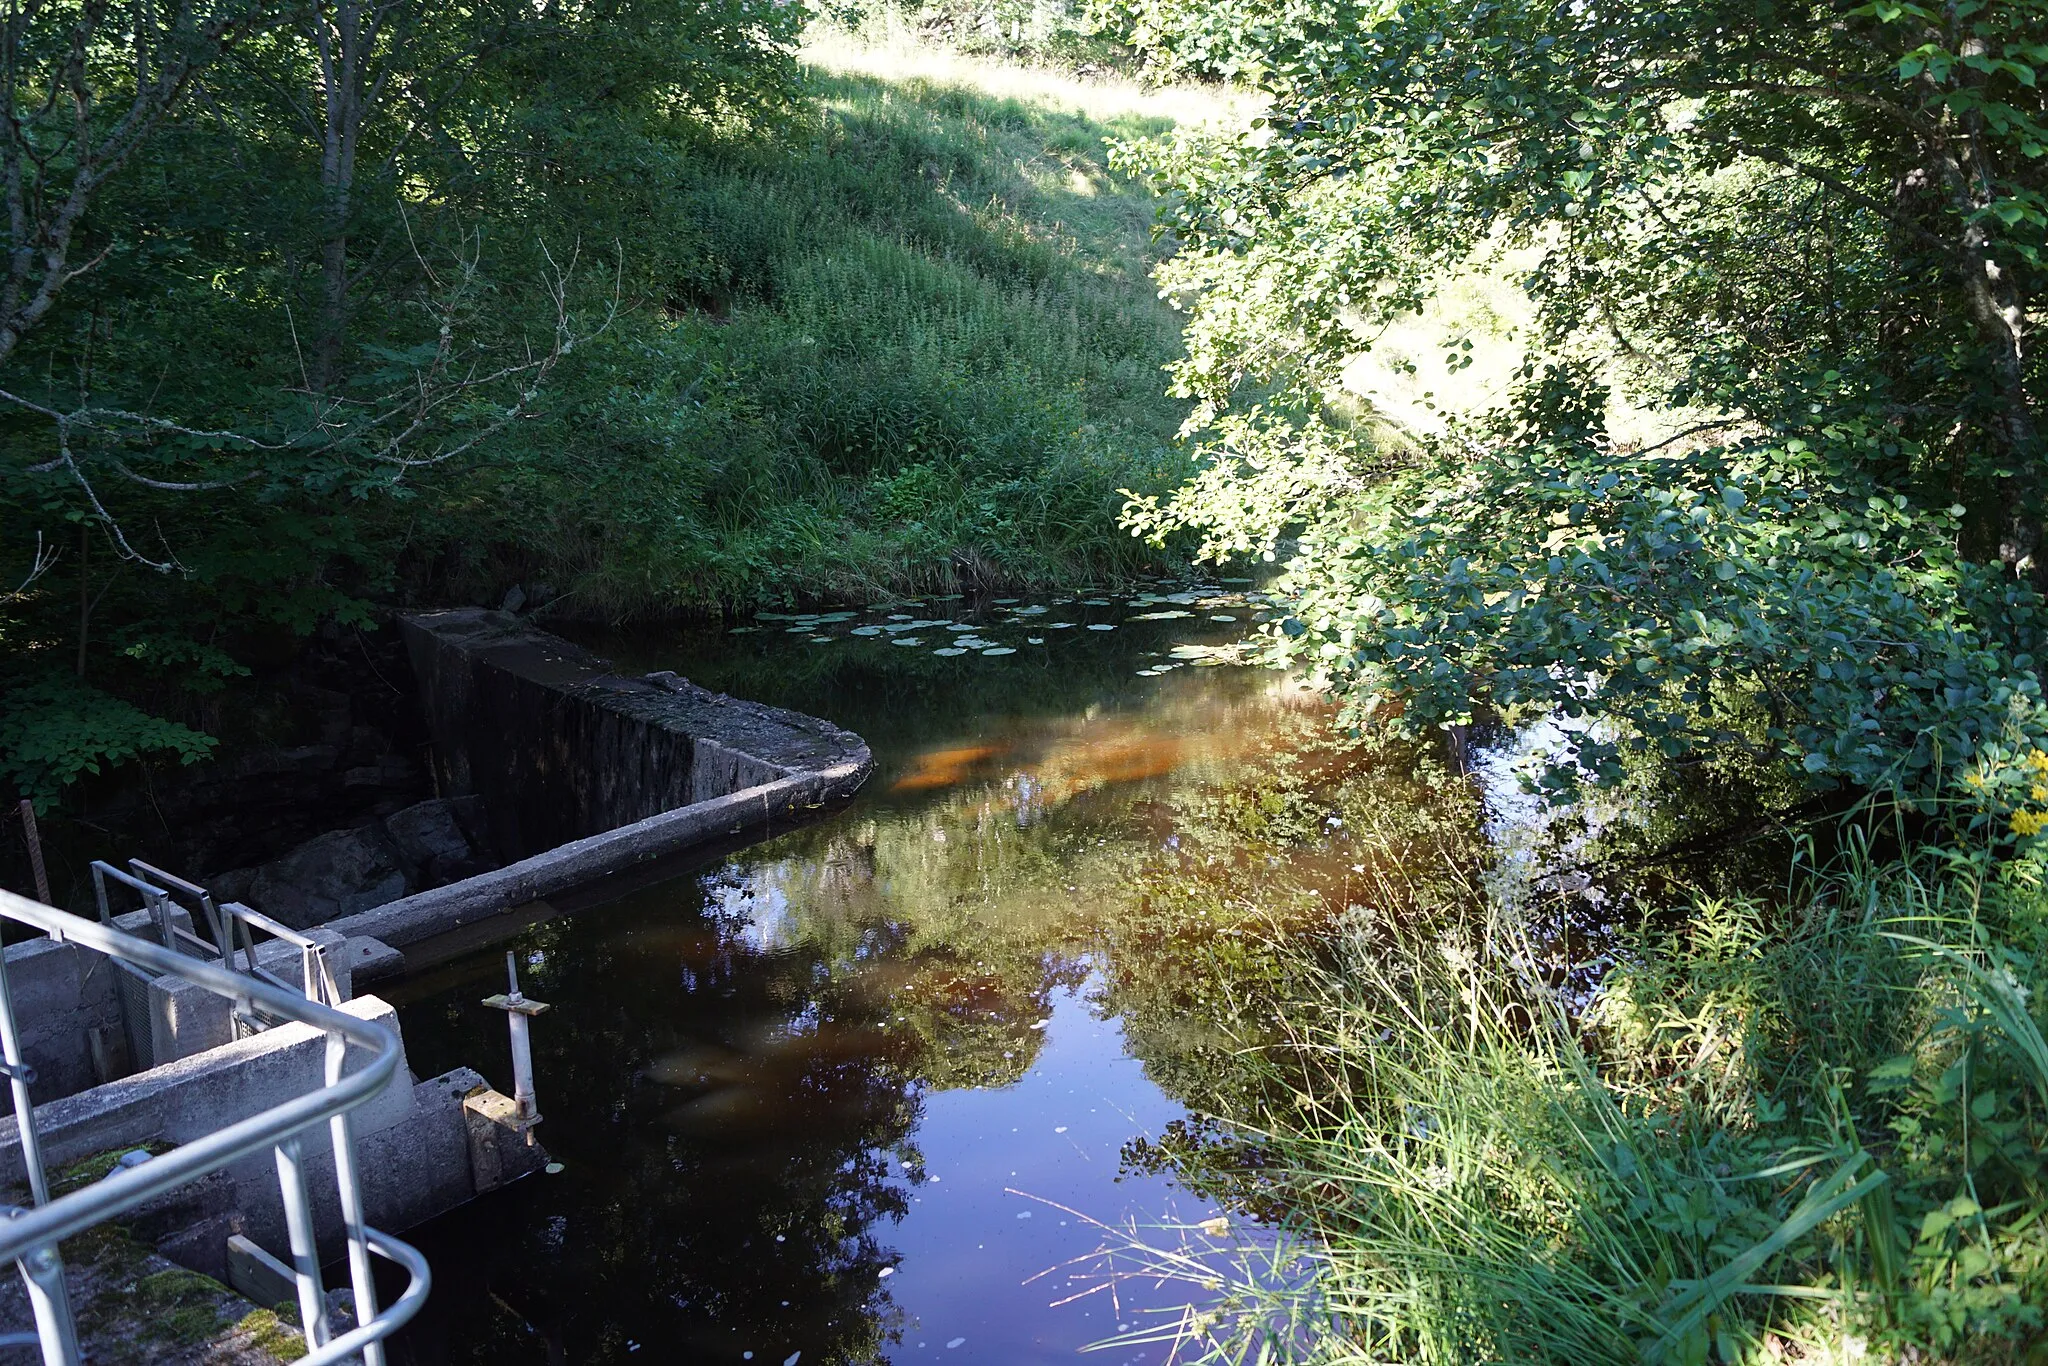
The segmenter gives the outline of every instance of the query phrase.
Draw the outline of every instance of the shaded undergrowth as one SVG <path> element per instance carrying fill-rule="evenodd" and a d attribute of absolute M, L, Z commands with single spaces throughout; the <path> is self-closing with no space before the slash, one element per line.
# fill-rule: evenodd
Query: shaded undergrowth
<path fill-rule="evenodd" d="M 810 121 L 776 139 L 701 140 L 664 168 L 665 232 L 691 238 L 665 296 L 640 300 L 522 438 L 525 449 L 449 491 L 484 517 L 463 530 L 436 578 L 476 593 L 523 576 L 575 615 L 606 616 L 796 598 L 862 598 L 956 586 L 1117 580 L 1159 561 L 1116 528 L 1121 486 L 1165 487 L 1184 471 L 1172 444 L 1182 408 L 1163 396 L 1162 366 L 1178 352 L 1178 322 L 1150 285 L 1149 194 L 1107 171 L 1106 140 L 1165 127 L 1157 115 L 1068 108 L 920 78 L 812 68 Z"/>

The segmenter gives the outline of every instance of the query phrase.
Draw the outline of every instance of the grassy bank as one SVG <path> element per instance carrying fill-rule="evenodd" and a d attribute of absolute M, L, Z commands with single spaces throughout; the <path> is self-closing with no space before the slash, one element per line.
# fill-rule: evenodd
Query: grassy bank
<path fill-rule="evenodd" d="M 1191 1011 L 1234 1041 L 1190 1098 L 1220 1121 L 1143 1152 L 1281 1231 L 1233 1259 L 1178 1245 L 1133 1248 L 1141 1265 L 1201 1284 L 1231 1261 L 1222 1305 L 1196 1294 L 1200 1314 L 1166 1330 L 1187 1360 L 1440 1363 L 2037 1362 L 2048 1340 L 2048 1049 L 2038 1021 L 2048 903 L 2039 862 L 1950 846 L 1884 860 L 1852 836 L 1821 868 L 1804 852 L 1779 891 L 1748 895 L 1685 895 L 1681 867 L 1613 874 L 1604 910 L 1548 888 L 1510 898 L 1480 874 L 1489 851 L 1419 830 L 1349 781 L 1296 792 L 1253 790 L 1216 845 L 1244 847 L 1277 810 L 1306 815 L 1245 870 L 1188 875 L 1163 864 L 1148 885 L 1155 913 L 1229 929 L 1191 944 L 1190 978 L 1221 986 L 1187 993 Z M 1270 871 L 1315 865 L 1340 830 L 1351 877 Z M 1276 908 L 1321 904 L 1322 929 Z"/>
<path fill-rule="evenodd" d="M 17 496 L 5 506 L 9 543 L 42 556 L 0 600 L 0 632 L 10 643 L 0 774 L 46 803 L 81 776 L 138 760 L 195 762 L 214 752 L 221 693 L 298 656 L 312 631 L 369 626 L 394 607 L 500 602 L 513 586 L 558 616 L 615 621 L 952 590 L 1110 582 L 1167 562 L 1118 528 L 1122 488 L 1167 489 L 1186 472 L 1173 440 L 1185 406 L 1166 397 L 1162 367 L 1179 353 L 1178 317 L 1155 297 L 1150 193 L 1108 170 L 1107 141 L 1227 115 L 1207 93 L 1065 77 L 939 52 L 901 32 L 874 42 L 825 33 L 801 54 L 788 98 L 745 118 L 591 117 L 529 127 L 545 179 L 464 240 L 479 272 L 466 328 L 495 329 L 525 356 L 552 325 L 550 298 L 531 298 L 542 246 L 559 262 L 576 345 L 536 385 L 515 422 L 481 401 L 459 411 L 490 432 L 458 459 L 346 477 L 311 468 L 262 484 L 237 471 L 202 499 L 178 483 L 122 485 L 123 507 L 178 564 L 157 574 L 119 556 L 90 519 L 48 533 L 52 495 Z M 285 327 L 292 315 L 257 287 L 195 289 L 220 338 Z M 371 359 L 403 369 L 402 327 L 384 339 L 366 302 L 357 329 L 386 343 Z M 232 348 L 200 338 L 190 348 L 200 370 Z M 22 463 L 48 454 L 16 432 Z"/>
<path fill-rule="evenodd" d="M 490 535 L 452 540 L 460 588 L 545 579 L 572 613 L 613 617 L 713 605 L 1114 579 L 1159 561 L 1116 527 L 1120 487 L 1166 488 L 1185 472 L 1171 443 L 1184 409 L 1164 396 L 1163 366 L 1179 352 L 1177 317 L 1154 297 L 1150 194 L 1108 171 L 1106 142 L 1222 114 L 1219 99 L 1017 69 L 923 47 L 901 34 L 880 44 L 823 32 L 805 50 L 810 103 L 795 128 L 773 139 L 700 140 L 668 169 L 667 209 L 693 238 L 685 277 L 616 326 L 545 418 L 523 431 L 520 456 L 457 484 L 454 504 L 482 511 Z"/>

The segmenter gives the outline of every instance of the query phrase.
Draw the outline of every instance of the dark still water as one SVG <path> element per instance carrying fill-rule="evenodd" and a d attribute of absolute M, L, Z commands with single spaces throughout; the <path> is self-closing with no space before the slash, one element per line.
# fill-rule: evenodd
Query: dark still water
<path fill-rule="evenodd" d="M 1262 611 L 1240 586 L 1225 585 L 1112 599 L 1012 601 L 970 615 L 950 602 L 762 622 L 755 631 L 589 641 L 628 669 L 671 668 L 709 686 L 820 714 L 867 737 L 879 768 L 859 798 L 819 823 L 526 932 L 515 944 L 527 993 L 554 1005 L 534 1028 L 541 1141 L 563 1166 L 417 1231 L 436 1273 L 434 1296 L 395 1354 L 412 1362 L 1068 1362 L 1086 1346 L 1159 1328 L 1206 1294 L 1193 1278 L 1161 1284 L 1133 1255 L 1103 1256 L 1135 1236 L 1157 1247 L 1223 1256 L 1242 1232 L 1234 1216 L 1125 1153 L 1166 1137 L 1233 1048 L 1188 1007 L 1188 927 L 1152 923 L 1144 878 L 1250 774 L 1293 764 L 1324 714 L 1278 675 L 1215 662 Z M 396 988 L 413 1071 L 424 1076 L 467 1062 L 510 1091 L 502 1015 L 477 1003 L 502 985 L 502 948 L 456 960 Z M 1120 1342 L 1088 1360 L 1164 1362 L 1164 1344 Z M 1340 830 L 1315 855 L 1342 861 Z"/>

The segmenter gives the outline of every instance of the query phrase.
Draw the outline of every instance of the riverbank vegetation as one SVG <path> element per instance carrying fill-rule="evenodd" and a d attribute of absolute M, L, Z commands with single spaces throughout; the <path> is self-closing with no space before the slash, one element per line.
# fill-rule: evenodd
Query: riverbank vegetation
<path fill-rule="evenodd" d="M 1351 1361 L 2032 1360 L 2046 1341 L 2041 1144 L 2048 1085 L 2039 1019 L 2043 774 L 2040 363 L 2030 343 L 2040 281 L 2048 12 L 2036 4 L 1684 5 L 1619 10 L 1428 0 L 1392 6 L 1130 0 L 1120 17 L 1154 64 L 1247 82 L 1267 105 L 1249 133 L 1169 138 L 1125 149 L 1123 164 L 1153 175 L 1182 248 L 1160 275 L 1188 312 L 1187 358 L 1175 370 L 1204 468 L 1170 498 L 1134 497 L 1136 531 L 1198 533 L 1209 558 L 1277 562 L 1295 608 L 1268 646 L 1333 689 L 1366 736 L 1473 726 L 1505 737 L 1539 725 L 1554 742 L 1527 782 L 1558 813 L 1652 809 L 1689 784 L 1774 786 L 1778 816 L 1835 812 L 1778 891 L 1642 890 L 1602 918 L 1634 929 L 1582 980 L 1546 975 L 1537 915 L 1496 885 L 1451 926 L 1388 915 L 1324 936 L 1291 1039 L 1245 1043 L 1276 1058 L 1296 1100 L 1242 1115 L 1259 1159 L 1240 1173 L 1309 1239 L 1302 1261 L 1250 1278 L 1229 1355 Z M 1519 362 L 1496 403 L 1430 395 L 1430 421 L 1390 431 L 1371 410 L 1374 347 L 1475 275 L 1519 292 Z M 1474 356 L 1473 329 L 1448 318 L 1437 336 L 1449 389 Z M 1564 875 L 1624 876 L 1569 857 Z"/>
<path fill-rule="evenodd" d="M 1113 580 L 1161 560 L 1116 529 L 1121 487 L 1170 488 L 1184 468 L 1171 442 L 1185 406 L 1161 391 L 1159 368 L 1177 353 L 1178 324 L 1154 296 L 1148 191 L 1106 164 L 1110 140 L 1156 134 L 1223 101 L 1195 90 L 1174 101 L 1112 80 L 1006 92 L 999 73 L 958 56 L 927 72 L 914 45 L 884 50 L 832 29 L 801 50 L 803 7 L 738 1 L 684 10 L 314 6 L 192 3 L 156 18 L 85 12 L 75 51 L 65 23 L 11 26 L 14 183 L 24 206 L 7 305 L 0 530 L 7 558 L 0 766 L 9 783 L 46 805 L 79 776 L 133 761 L 188 763 L 216 750 L 207 697 L 290 654 L 310 632 L 371 629 L 396 606 L 522 599 L 563 616 L 614 620 L 937 590 Z"/>
<path fill-rule="evenodd" d="M 1726 873 L 1719 857 L 1594 864 L 1600 879 L 1488 877 L 1496 862 L 1453 774 L 1436 771 L 1439 797 L 1388 802 L 1403 780 L 1382 758 L 1314 782 L 1283 774 L 1212 795 L 1138 877 L 1145 913 L 1108 926 L 1177 945 L 1165 958 L 1110 950 L 1111 992 L 1162 1078 L 1211 1120 L 1138 1146 L 1133 1157 L 1267 1223 L 1228 1255 L 1213 1240 L 1139 1234 L 1115 1253 L 1126 1275 L 1163 1274 L 1190 1284 L 1190 1310 L 1145 1330 L 1189 1359 L 1444 1362 L 2026 1361 L 2041 1339 L 2048 1284 L 2043 1228 L 2048 1059 L 2037 1014 L 2048 913 L 2038 863 L 1940 847 L 1886 859 L 1854 837 L 1824 863 L 1805 845 L 1778 888 L 1746 870 L 1747 892 L 1691 892 Z"/>

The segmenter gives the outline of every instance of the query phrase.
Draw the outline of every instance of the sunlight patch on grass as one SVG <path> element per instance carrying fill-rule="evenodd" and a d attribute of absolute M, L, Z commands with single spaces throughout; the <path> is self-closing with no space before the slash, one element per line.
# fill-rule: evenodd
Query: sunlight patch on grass
<path fill-rule="evenodd" d="M 1258 111 L 1258 101 L 1250 94 L 1219 86 L 1184 84 L 1153 86 L 1113 75 L 1084 77 L 1048 68 L 999 62 L 937 47 L 921 40 L 905 25 L 873 21 L 860 34 L 818 24 L 806 36 L 800 55 L 808 64 L 836 74 L 868 76 L 894 82 L 912 80 L 966 87 L 988 96 L 1059 108 L 1102 123 L 1137 118 L 1159 121 L 1163 126 L 1242 125 Z"/>

